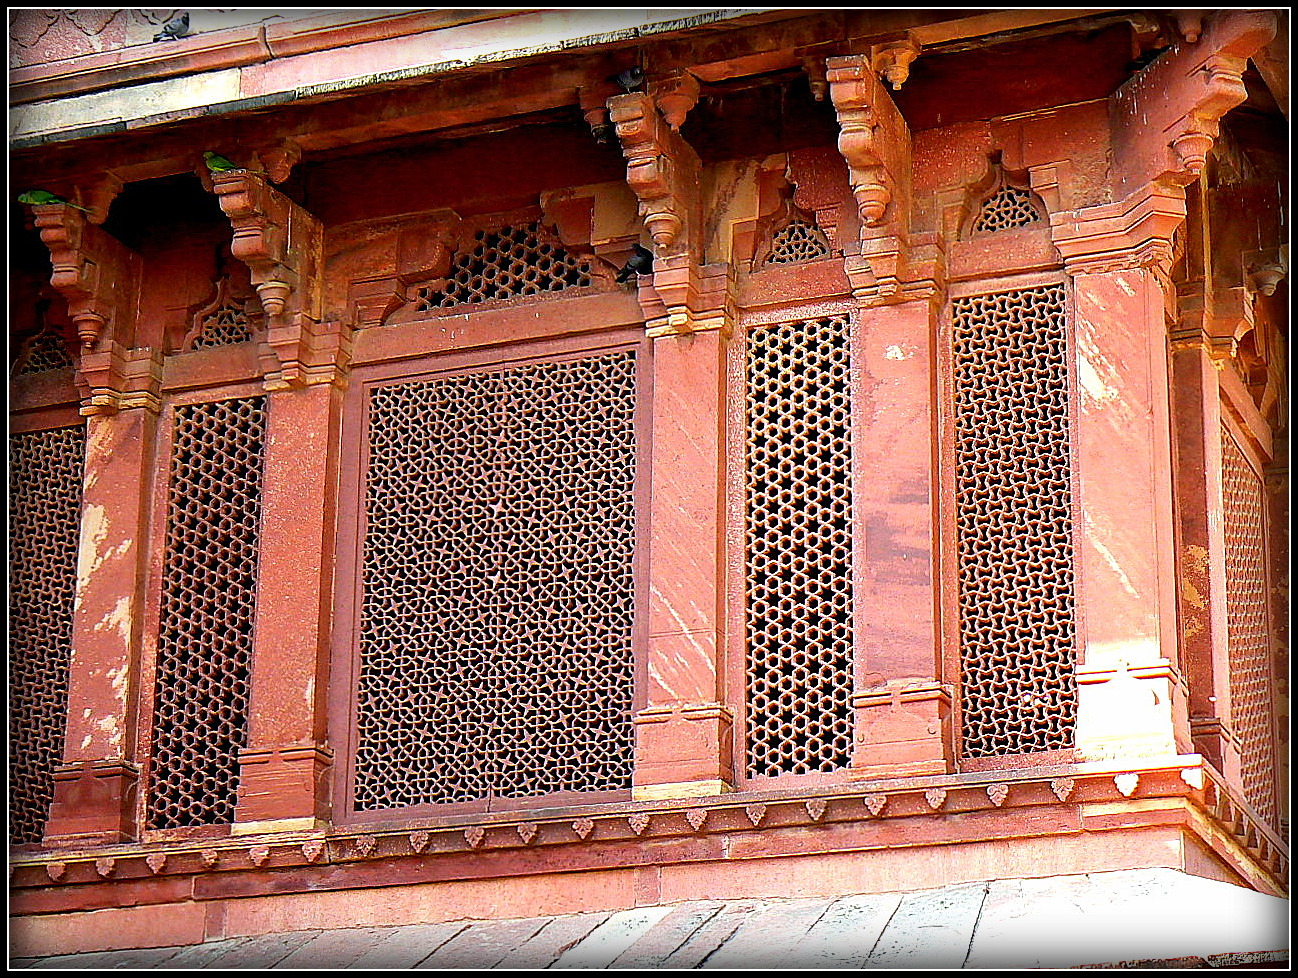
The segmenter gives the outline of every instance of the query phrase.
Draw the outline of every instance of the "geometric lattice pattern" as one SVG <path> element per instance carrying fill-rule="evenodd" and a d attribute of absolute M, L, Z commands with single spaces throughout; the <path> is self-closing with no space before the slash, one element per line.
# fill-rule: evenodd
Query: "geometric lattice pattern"
<path fill-rule="evenodd" d="M 1274 827 L 1276 823 L 1276 785 L 1267 593 L 1264 545 L 1264 504 L 1262 483 L 1229 431 L 1222 426 L 1222 463 L 1230 697 L 1233 729 L 1240 742 L 1242 788 L 1246 801 Z"/>
<path fill-rule="evenodd" d="M 588 261 L 580 260 L 543 235 L 538 221 L 522 227 L 508 226 L 498 231 L 478 231 L 475 236 L 476 246 L 472 250 L 458 253 L 448 278 L 440 289 L 429 287 L 418 289 L 416 295 L 416 309 L 422 311 L 490 300 L 542 294 L 591 284 L 591 267 Z"/>
<path fill-rule="evenodd" d="M 985 201 L 973 228 L 973 233 L 989 233 L 1027 226 L 1041 221 L 1041 215 L 1034 204 L 1030 192 L 1011 186 L 1005 186 Z"/>
<path fill-rule="evenodd" d="M 633 758 L 633 593 L 636 365 L 634 352 L 626 351 L 378 386 L 370 391 L 354 788 L 355 811 L 584 791 L 630 790 Z"/>
<path fill-rule="evenodd" d="M 783 264 L 817 260 L 829 256 L 830 250 L 823 234 L 813 225 L 805 221 L 795 219 L 786 225 L 773 235 L 769 252 L 766 258 L 766 264 Z"/>
<path fill-rule="evenodd" d="M 1068 349 L 1063 285 L 953 299 L 959 634 L 962 692 L 962 745 L 967 758 L 1072 748 L 1076 722 L 1074 585 L 1069 446 Z"/>
<path fill-rule="evenodd" d="M 15 376 L 37 373 L 57 369 L 63 369 L 75 366 L 73 359 L 68 353 L 62 338 L 54 331 L 46 330 L 31 339 L 24 350 L 14 371 Z"/>
<path fill-rule="evenodd" d="M 851 384 L 849 370 L 849 322 L 845 315 L 760 327 L 747 337 L 746 506 L 746 769 L 749 777 L 834 771 L 850 765 L 853 738 L 852 685 Z"/>
<path fill-rule="evenodd" d="M 204 318 L 197 334 L 192 343 L 192 349 L 196 350 L 246 342 L 252 339 L 253 335 L 244 306 L 241 302 L 230 301 L 213 311 Z"/>
<path fill-rule="evenodd" d="M 176 407 L 168 506 L 152 746 L 148 826 L 159 829 L 233 822 L 238 781 L 238 752 L 245 746 L 256 594 L 267 398 L 260 396 Z"/>
<path fill-rule="evenodd" d="M 62 758 L 66 721 L 68 678 L 75 597 L 85 435 L 81 426 L 10 435 L 9 549 L 9 824 L 11 844 L 40 842 L 53 793 L 53 770 Z"/>

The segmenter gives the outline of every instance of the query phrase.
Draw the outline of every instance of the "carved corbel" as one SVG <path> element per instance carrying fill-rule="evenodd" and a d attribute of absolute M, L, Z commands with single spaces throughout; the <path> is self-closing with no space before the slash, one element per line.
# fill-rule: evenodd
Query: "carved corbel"
<path fill-rule="evenodd" d="M 300 161 L 302 153 L 301 147 L 296 141 L 286 138 L 271 146 L 260 149 L 254 156 L 251 169 L 255 171 L 260 170 L 275 184 L 281 184 L 287 179 L 293 167 Z"/>
<path fill-rule="evenodd" d="M 701 216 L 700 184 L 701 166 L 697 155 L 681 136 L 666 123 L 650 94 L 632 93 L 612 97 L 609 101 L 609 110 L 627 161 L 627 183 L 637 197 L 639 213 L 662 257 L 682 253 L 692 253 L 697 249 Z"/>
<path fill-rule="evenodd" d="M 319 220 L 268 184 L 263 175 L 244 169 L 212 174 L 213 189 L 234 230 L 230 253 L 249 268 L 251 280 L 266 317 L 267 330 L 262 357 L 268 390 L 333 381 L 347 354 L 338 324 L 321 325 L 321 281 L 323 234 Z"/>
<path fill-rule="evenodd" d="M 94 224 L 85 212 L 67 204 L 49 204 L 32 206 L 35 223 L 43 242 L 49 250 L 53 267 L 51 284 L 65 299 L 81 345 L 83 355 L 91 352 L 114 333 L 130 342 L 130 324 L 127 320 L 132 312 L 140 278 L 140 260 L 137 254 Z"/>
<path fill-rule="evenodd" d="M 884 89 L 866 55 L 830 58 L 827 63 L 827 75 L 841 130 L 838 141 L 839 150 L 846 161 L 863 228 L 862 238 L 886 222 L 902 225 L 908 217 L 910 168 L 910 134 L 903 118 Z"/>
<path fill-rule="evenodd" d="M 615 129 L 609 119 L 608 100 L 616 92 L 616 88 L 607 82 L 578 88 L 578 102 L 584 118 L 596 142 L 600 144 L 609 144 Z"/>
<path fill-rule="evenodd" d="M 904 83 L 908 79 L 911 65 L 921 52 L 921 46 L 914 40 L 908 37 L 904 39 L 871 45 L 871 58 L 875 72 L 895 91 L 900 90 Z"/>
<path fill-rule="evenodd" d="M 648 90 L 672 130 L 679 131 L 688 113 L 697 103 L 700 93 L 700 84 L 697 78 L 688 71 L 683 71 L 674 75 L 652 82 Z"/>
<path fill-rule="evenodd" d="M 1150 181 L 1166 181 L 1183 186 L 1195 181 L 1203 171 L 1209 150 L 1218 135 L 1221 117 L 1248 98 L 1242 76 L 1249 60 L 1275 36 L 1277 25 L 1275 12 L 1248 10 L 1217 10 L 1205 20 L 1196 42 L 1179 43 L 1129 80 L 1110 97 L 1110 113 L 1114 150 L 1115 197 L 1123 197 Z"/>

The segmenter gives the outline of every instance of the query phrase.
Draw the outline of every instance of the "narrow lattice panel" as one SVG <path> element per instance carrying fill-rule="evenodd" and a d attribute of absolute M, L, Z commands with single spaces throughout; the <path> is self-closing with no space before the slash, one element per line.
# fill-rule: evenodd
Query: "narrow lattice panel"
<path fill-rule="evenodd" d="M 985 201 L 982 206 L 973 228 L 974 234 L 990 233 L 1028 226 L 1042 221 L 1041 215 L 1034 203 L 1030 192 L 1010 186 L 1005 186 Z"/>
<path fill-rule="evenodd" d="M 851 390 L 849 371 L 849 323 L 846 317 L 768 325 L 752 331 L 747 339 L 746 498 L 746 769 L 749 777 L 834 771 L 850 764 L 853 732 L 851 702 L 852 683 Z"/>
<path fill-rule="evenodd" d="M 85 439 L 84 430 L 78 427 L 17 434 L 10 437 L 9 549 L 9 821 L 11 844 L 40 842 L 53 793 L 53 769 L 62 757 L 66 720 L 68 671 L 71 652 Z"/>
<path fill-rule="evenodd" d="M 148 809 L 148 827 L 158 829 L 233 822 L 238 780 L 238 753 L 245 744 L 255 614 L 266 403 L 264 396 L 176 407 L 168 506 L 152 746 L 151 787 Z"/>
<path fill-rule="evenodd" d="M 52 331 L 46 330 L 31 339 L 23 351 L 15 368 L 13 375 L 17 376 L 73 367 L 74 363 L 61 337 Z"/>
<path fill-rule="evenodd" d="M 953 300 L 959 624 L 964 755 L 978 757 L 1072 748 L 1076 719 L 1073 563 L 1069 436 L 1068 353 L 1064 288 L 1051 286 Z"/>
<path fill-rule="evenodd" d="M 802 220 L 792 220 L 772 236 L 770 249 L 766 259 L 766 264 L 786 264 L 817 260 L 829 256 L 830 250 L 824 236 L 814 225 Z"/>
<path fill-rule="evenodd" d="M 379 386 L 370 392 L 354 794 L 356 810 L 373 810 L 571 791 L 629 790 L 632 775 L 633 591 L 636 363 L 633 351 Z"/>
<path fill-rule="evenodd" d="M 1228 430 L 1222 429 L 1222 462 L 1230 693 L 1232 725 L 1240 743 L 1242 787 L 1246 800 L 1274 826 L 1276 820 L 1275 779 L 1275 753 L 1273 741 L 1267 595 L 1264 542 L 1264 500 L 1262 483 Z"/>
<path fill-rule="evenodd" d="M 243 343 L 252 339 L 253 335 L 244 306 L 240 303 L 231 301 L 205 316 L 191 345 L 194 350 Z"/>
<path fill-rule="evenodd" d="M 590 263 L 572 255 L 560 245 L 548 239 L 537 222 L 523 227 L 506 226 L 498 231 L 477 231 L 473 248 L 457 254 L 448 279 L 441 288 L 420 288 L 416 294 L 416 308 L 421 311 L 483 301 L 536 295 L 592 284 Z"/>

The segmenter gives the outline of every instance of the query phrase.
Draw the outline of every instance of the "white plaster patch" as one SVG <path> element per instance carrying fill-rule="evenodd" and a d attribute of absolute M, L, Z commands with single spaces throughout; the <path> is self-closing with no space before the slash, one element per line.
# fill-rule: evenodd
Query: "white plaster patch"
<path fill-rule="evenodd" d="M 114 606 L 95 626 L 95 631 L 103 631 L 109 629 L 116 629 L 125 641 L 129 641 L 131 621 L 130 605 L 132 601 L 127 595 L 119 598 Z"/>
<path fill-rule="evenodd" d="M 87 583 L 102 563 L 104 558 L 99 556 L 98 548 L 108 535 L 108 523 L 105 506 L 90 504 L 85 507 L 83 512 L 77 570 L 77 592 L 79 596 Z"/>
<path fill-rule="evenodd" d="M 892 360 L 903 360 L 908 359 L 911 354 L 902 348 L 899 344 L 888 345 L 885 351 L 885 358 Z"/>
<path fill-rule="evenodd" d="M 1078 358 L 1078 381 L 1085 395 L 1097 403 L 1104 403 L 1117 397 L 1119 392 L 1115 388 L 1108 386 L 1092 364 L 1090 359 L 1083 355 Z"/>

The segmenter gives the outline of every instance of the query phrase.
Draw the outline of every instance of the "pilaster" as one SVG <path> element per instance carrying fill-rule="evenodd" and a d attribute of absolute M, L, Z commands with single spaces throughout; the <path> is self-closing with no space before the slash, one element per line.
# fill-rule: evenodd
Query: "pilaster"
<path fill-rule="evenodd" d="M 1185 217 L 1184 191 L 1166 184 L 1151 184 L 1114 203 L 1051 215 L 1051 235 L 1071 282 L 1074 394 L 1072 438 L 1078 521 L 1076 600 L 1081 640 L 1077 745 L 1083 758 L 1159 755 L 1189 746 L 1188 710 L 1178 651 L 1176 562 L 1172 507 L 1172 445 L 1165 318 L 1172 234 Z"/>
<path fill-rule="evenodd" d="M 232 254 L 247 265 L 268 325 L 260 356 L 268 402 L 257 605 L 247 744 L 239 754 L 240 775 L 234 832 L 310 828 L 328 816 L 328 775 L 333 755 L 327 744 L 328 651 L 330 639 L 334 519 L 341 399 L 349 357 L 349 329 L 337 321 L 322 322 L 323 232 L 319 221 L 251 170 L 236 170 L 212 175 L 213 189 L 233 228 Z M 386 311 L 386 304 L 364 293 L 350 298 L 361 320 Z"/>
<path fill-rule="evenodd" d="M 36 225 L 52 257 L 52 286 L 65 298 L 81 342 L 76 377 L 87 427 L 82 510 L 64 756 L 54 773 L 54 795 L 45 831 L 47 841 L 56 844 L 120 841 L 134 836 L 138 769 L 135 759 L 133 708 L 139 677 L 148 488 L 153 472 L 152 448 L 156 434 L 160 364 L 156 351 L 132 348 L 141 272 L 141 257 L 99 227 L 118 184 L 102 178 L 84 194 L 91 207 L 57 204 L 32 207 Z"/>
<path fill-rule="evenodd" d="M 653 275 L 640 277 L 639 298 L 653 347 L 652 457 L 650 463 L 648 657 L 645 705 L 635 717 L 636 749 L 633 797 L 643 799 L 717 794 L 733 786 L 732 737 L 733 716 L 724 696 L 723 649 L 726 348 L 733 328 L 735 282 L 730 264 L 702 266 L 701 167 L 697 156 L 677 130 L 698 93 L 698 82 L 686 73 L 656 85 L 652 94 L 615 95 L 607 104 L 627 161 L 627 182 L 639 202 L 638 211 L 656 251 Z"/>

